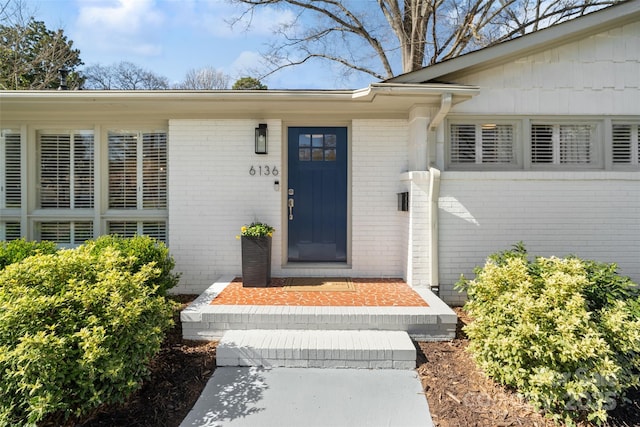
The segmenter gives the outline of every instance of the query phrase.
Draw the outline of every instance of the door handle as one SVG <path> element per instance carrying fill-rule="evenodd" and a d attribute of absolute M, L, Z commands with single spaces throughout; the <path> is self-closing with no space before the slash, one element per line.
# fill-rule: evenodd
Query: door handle
<path fill-rule="evenodd" d="M 294 200 L 293 198 L 289 198 L 288 200 L 289 216 L 289 220 L 293 220 L 293 214 Z"/>

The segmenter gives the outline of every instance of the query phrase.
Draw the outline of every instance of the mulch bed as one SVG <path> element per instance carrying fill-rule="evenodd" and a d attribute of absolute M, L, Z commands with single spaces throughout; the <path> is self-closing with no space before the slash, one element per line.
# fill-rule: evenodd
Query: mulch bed
<path fill-rule="evenodd" d="M 552 422 L 546 419 L 512 392 L 488 379 L 476 368 L 466 349 L 468 341 L 459 327 L 458 337 L 451 342 L 417 343 L 418 353 L 418 369 L 435 425 L 439 427 L 468 426 L 485 427 L 514 426 L 554 426 Z M 176 316 L 176 325 L 169 334 L 160 353 L 151 366 L 152 374 L 148 381 L 123 405 L 102 408 L 90 421 L 83 423 L 83 427 L 153 426 L 166 427 L 178 426 L 195 402 L 215 368 L 215 343 L 182 341 L 179 316 Z M 608 427 L 640 426 L 640 394 L 637 390 L 630 397 L 633 403 L 618 407 L 612 414 Z M 174 297 L 186 306 L 196 296 L 178 296 Z M 463 311 L 456 309 L 461 318 L 460 327 L 468 320 Z"/>

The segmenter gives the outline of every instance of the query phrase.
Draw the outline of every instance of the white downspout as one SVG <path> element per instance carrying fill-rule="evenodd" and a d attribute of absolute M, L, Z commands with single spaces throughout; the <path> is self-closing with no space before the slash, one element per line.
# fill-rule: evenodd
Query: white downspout
<path fill-rule="evenodd" d="M 438 202 L 440 191 L 440 179 L 441 171 L 434 167 L 429 167 L 429 175 L 430 179 L 429 188 L 429 201 L 430 235 L 429 249 L 430 269 L 430 285 L 431 289 L 434 293 L 439 294 L 440 287 L 439 282 L 439 271 L 438 244 L 439 240 L 438 223 Z M 451 109 L 452 103 L 452 93 L 443 93 L 441 99 L 441 106 L 429 126 L 429 130 L 434 132 L 442 122 Z"/>
<path fill-rule="evenodd" d="M 430 182 L 429 185 L 429 206 L 430 230 L 429 254 L 430 266 L 430 286 L 432 291 L 438 295 L 440 290 L 439 281 L 438 241 L 439 237 L 438 226 L 438 202 L 440 190 L 440 170 L 430 166 L 429 171 Z"/>
<path fill-rule="evenodd" d="M 452 93 L 443 93 L 441 97 L 441 105 L 440 109 L 434 118 L 430 123 L 429 130 L 434 131 L 440 124 L 444 119 L 448 113 L 452 105 Z"/>

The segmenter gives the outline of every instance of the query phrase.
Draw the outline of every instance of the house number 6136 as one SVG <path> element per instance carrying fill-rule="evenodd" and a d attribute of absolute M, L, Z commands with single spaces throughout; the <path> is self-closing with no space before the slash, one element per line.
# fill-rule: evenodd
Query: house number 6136
<path fill-rule="evenodd" d="M 249 170 L 249 174 L 252 176 L 269 176 L 271 175 L 276 176 L 280 173 L 279 172 L 276 166 L 271 167 L 266 165 L 262 165 L 256 166 L 252 165 Z"/>

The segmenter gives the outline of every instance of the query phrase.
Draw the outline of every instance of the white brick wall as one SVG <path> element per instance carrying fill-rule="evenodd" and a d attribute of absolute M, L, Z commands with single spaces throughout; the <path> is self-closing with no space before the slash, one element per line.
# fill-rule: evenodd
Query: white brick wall
<path fill-rule="evenodd" d="M 406 213 L 397 211 L 397 193 L 406 191 L 399 179 L 400 174 L 407 171 L 408 165 L 407 151 L 408 129 L 406 120 L 354 120 L 352 124 L 352 234 L 353 276 L 358 277 L 403 277 L 403 256 L 402 251 L 406 251 L 406 240 L 403 244 L 401 235 L 406 234 Z"/>
<path fill-rule="evenodd" d="M 281 124 L 279 120 L 170 120 L 169 125 L 169 217 L 170 249 L 176 260 L 176 270 L 183 273 L 179 287 L 174 292 L 198 292 L 204 290 L 221 274 L 240 274 L 240 241 L 236 239 L 242 225 L 247 224 L 256 219 L 273 224 L 277 229 L 272 247 L 274 265 L 281 265 L 280 213 L 281 193 L 274 190 L 274 180 L 282 180 L 281 145 Z M 260 121 L 268 124 L 269 155 L 254 155 L 254 129 Z M 277 177 L 250 175 L 249 170 L 252 165 L 257 168 L 261 166 L 277 167 L 280 173 Z"/>
<path fill-rule="evenodd" d="M 452 113 L 490 114 L 565 114 L 570 115 L 589 114 L 640 114 L 640 49 L 640 21 L 588 38 L 516 60 L 507 64 L 464 76 L 455 81 L 461 84 L 479 85 L 482 89 L 480 95 L 453 107 Z"/>
<path fill-rule="evenodd" d="M 169 124 L 169 215 L 170 249 L 176 260 L 176 270 L 182 272 L 181 283 L 173 292 L 199 292 L 205 290 L 219 275 L 241 275 L 240 242 L 235 238 L 241 226 L 257 218 L 275 226 L 272 253 L 272 276 L 313 275 L 349 275 L 353 277 L 403 277 L 402 252 L 406 247 L 399 236 L 406 232 L 403 222 L 406 214 L 397 211 L 396 194 L 404 189 L 398 178 L 407 168 L 407 124 L 405 120 L 354 120 L 351 129 L 350 167 L 351 171 L 352 252 L 351 269 L 283 268 L 286 246 L 282 229 L 286 224 L 284 201 L 286 166 L 281 150 L 286 131 L 279 120 L 171 120 Z M 267 122 L 269 132 L 269 155 L 262 156 L 253 153 L 254 129 L 259 122 Z M 276 166 L 280 172 L 279 177 L 249 176 L 250 165 Z M 280 192 L 274 191 L 274 179 L 280 180 Z"/>
<path fill-rule="evenodd" d="M 443 172 L 439 202 L 440 228 L 440 265 L 441 297 L 450 304 L 460 304 L 465 298 L 452 288 L 461 274 L 473 278 L 473 267 L 483 265 L 488 254 L 509 248 L 520 240 L 524 242 L 530 254 L 544 256 L 573 254 L 586 259 L 617 263 L 621 274 L 630 276 L 636 283 L 640 282 L 640 175 L 632 172 Z"/>

